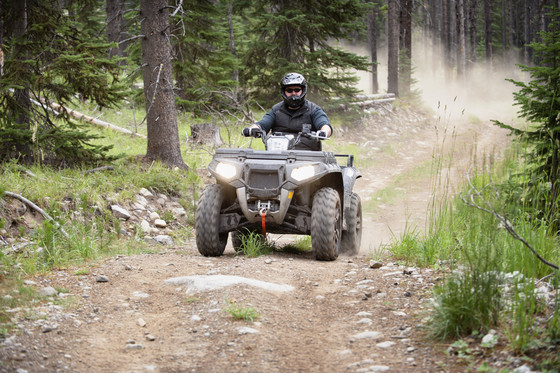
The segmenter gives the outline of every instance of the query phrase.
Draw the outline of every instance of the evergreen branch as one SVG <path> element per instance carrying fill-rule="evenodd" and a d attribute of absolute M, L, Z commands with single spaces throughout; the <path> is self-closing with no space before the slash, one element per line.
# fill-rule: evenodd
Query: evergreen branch
<path fill-rule="evenodd" d="M 492 187 L 491 181 L 480 190 L 476 188 L 470 178 L 470 170 L 466 176 L 471 189 L 470 190 L 469 197 L 470 201 L 466 199 L 462 192 L 459 196 L 465 205 L 472 207 L 491 214 L 498 219 L 507 232 L 515 239 L 521 242 L 544 264 L 557 270 L 559 269 L 558 265 L 550 262 L 543 258 L 523 237 L 518 234 L 512 226 L 504 213 L 500 215 L 488 201 L 482 196 L 482 192 L 487 188 Z M 475 198 L 479 198 L 486 207 L 483 207 L 475 201 Z M 499 195 L 498 191 L 494 189 L 497 196 Z"/>

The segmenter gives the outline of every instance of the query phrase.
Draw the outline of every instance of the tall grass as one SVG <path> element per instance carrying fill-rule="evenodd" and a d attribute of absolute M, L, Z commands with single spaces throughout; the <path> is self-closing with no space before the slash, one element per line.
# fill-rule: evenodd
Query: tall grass
<path fill-rule="evenodd" d="M 547 215 L 544 210 L 539 216 L 536 201 L 543 197 L 525 192 L 536 184 L 531 172 L 518 160 L 523 156 L 519 147 L 511 147 L 499 164 L 493 157 L 477 159 L 475 150 L 471 157 L 473 164 L 483 163 L 469 172 L 469 183 L 459 187 L 460 195 L 451 194 L 450 175 L 452 170 L 453 154 L 445 150 L 454 147 L 442 143 L 456 138 L 453 131 L 444 130 L 434 151 L 432 174 L 432 199 L 427 214 L 426 230 L 422 231 L 414 227 L 408 227 L 389 247 L 395 258 L 409 265 L 447 269 L 444 281 L 435 287 L 427 329 L 432 337 L 445 340 L 461 338 L 467 335 L 484 333 L 493 327 L 502 330 L 514 352 L 532 357 L 541 352 L 547 361 L 541 365 L 553 371 L 560 367 L 558 355 L 559 315 L 557 293 L 555 307 L 545 304 L 535 291 L 537 281 L 551 275 L 548 282 L 558 287 L 558 272 L 543 263 L 529 250 L 525 244 L 508 233 L 501 219 L 496 218 L 495 214 L 500 216 L 545 259 L 559 265 L 560 248 L 556 234 L 551 231 L 545 219 L 538 217 Z M 479 207 L 468 206 L 464 201 Z M 545 193 L 545 186 L 539 190 Z"/>

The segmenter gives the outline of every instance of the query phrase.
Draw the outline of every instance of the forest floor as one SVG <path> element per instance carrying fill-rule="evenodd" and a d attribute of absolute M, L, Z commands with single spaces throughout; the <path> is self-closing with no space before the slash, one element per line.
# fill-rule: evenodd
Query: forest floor
<path fill-rule="evenodd" d="M 170 247 L 155 254 L 113 257 L 96 264 L 87 274 L 76 275 L 77 267 L 29 277 L 37 288 L 50 287 L 66 290 L 51 301 L 17 314 L 18 333 L 0 342 L 0 371 L 5 372 L 403 372 L 464 372 L 466 367 L 455 356 L 445 353 L 448 345 L 427 340 L 421 327 L 434 284 L 441 280 L 442 274 L 432 270 L 406 267 L 393 262 L 383 248 L 405 230 L 416 227 L 421 233 L 436 193 L 429 163 L 440 155 L 450 163 L 440 171 L 442 178 L 449 176 L 452 183 L 442 192 L 451 194 L 472 163 L 498 156 L 507 140 L 505 132 L 488 123 L 470 124 L 465 120 L 444 124 L 439 119 L 403 110 L 369 120 L 360 130 L 348 129 L 335 133 L 335 141 L 353 142 L 363 149 L 357 156 L 373 157 L 354 187 L 361 196 L 364 209 L 362 249 L 357 257 L 340 257 L 334 262 L 315 262 L 312 253 L 278 251 L 256 258 L 237 257 L 229 244 L 224 256 L 208 259 L 198 253 L 194 239 L 182 246 Z M 383 189 L 395 191 L 392 198 L 371 197 Z M 253 321 L 236 320 L 234 313 L 253 317 Z M 292 237 L 272 237 L 281 241 Z"/>

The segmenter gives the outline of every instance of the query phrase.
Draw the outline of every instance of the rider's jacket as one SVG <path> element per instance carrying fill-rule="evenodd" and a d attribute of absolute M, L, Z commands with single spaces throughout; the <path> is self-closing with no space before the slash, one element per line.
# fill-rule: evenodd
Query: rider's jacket
<path fill-rule="evenodd" d="M 257 124 L 268 133 L 272 129 L 276 132 L 283 132 L 296 133 L 301 132 L 303 128 L 303 124 L 312 124 L 312 131 L 319 131 L 323 125 L 328 125 L 332 129 L 327 116 L 321 107 L 307 100 L 299 109 L 289 109 L 283 101 L 271 107 L 272 108 Z M 300 143 L 296 145 L 296 149 L 301 150 L 322 150 L 321 142 L 314 139 L 302 138 Z"/>

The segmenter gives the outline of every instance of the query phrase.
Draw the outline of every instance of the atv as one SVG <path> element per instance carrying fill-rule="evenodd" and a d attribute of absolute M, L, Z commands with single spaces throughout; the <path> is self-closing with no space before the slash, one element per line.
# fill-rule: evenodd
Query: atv
<path fill-rule="evenodd" d="M 218 148 L 208 168 L 216 180 L 215 184 L 208 185 L 201 194 L 195 216 L 195 234 L 198 251 L 205 256 L 220 256 L 224 252 L 230 231 L 234 251 L 239 252 L 243 243 L 241 237 L 244 232 L 254 233 L 265 239 L 266 233 L 310 235 L 312 247 L 316 260 L 334 261 L 340 254 L 356 255 L 360 249 L 362 228 L 362 214 L 360 197 L 353 190 L 354 183 L 361 175 L 353 165 L 353 155 L 334 154 L 329 152 L 294 149 L 303 137 L 318 141 L 326 139 L 311 131 L 311 125 L 305 125 L 301 133 L 272 133 L 268 136 L 261 130 L 259 134 L 265 145 L 265 151 L 241 148 Z M 342 166 L 337 163 L 337 158 L 346 158 L 346 165 Z"/>

